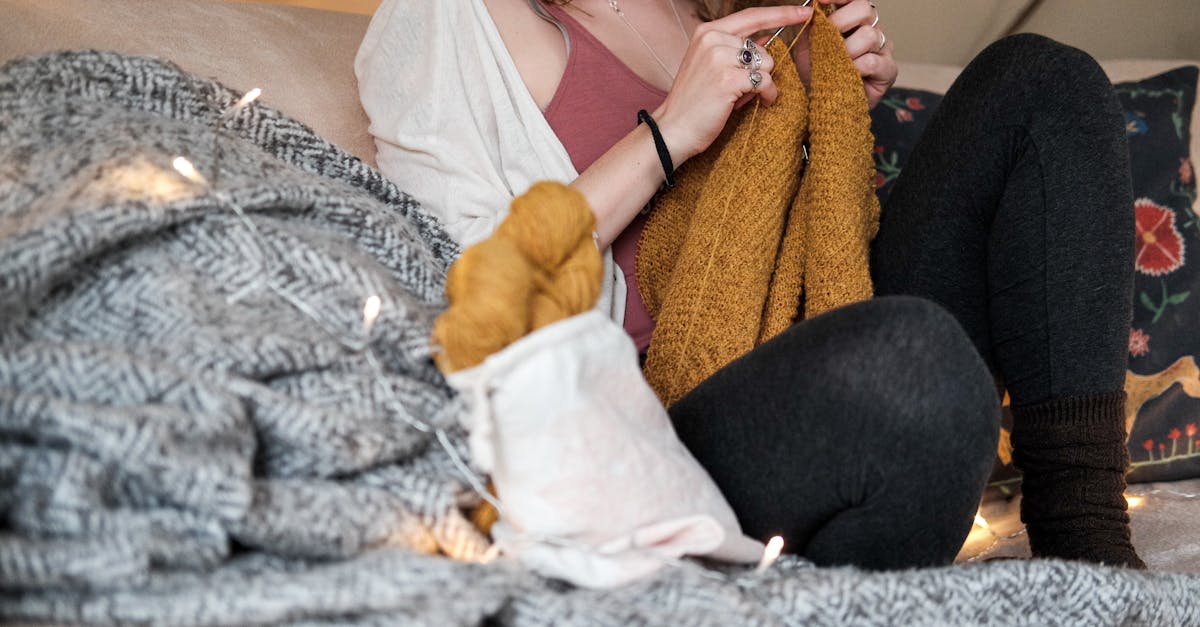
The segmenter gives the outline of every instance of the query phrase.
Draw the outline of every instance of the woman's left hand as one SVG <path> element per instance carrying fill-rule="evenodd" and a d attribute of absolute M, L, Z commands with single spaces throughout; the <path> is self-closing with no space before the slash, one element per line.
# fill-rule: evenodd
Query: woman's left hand
<path fill-rule="evenodd" d="M 898 69 L 892 54 L 894 44 L 884 34 L 878 13 L 871 0 L 816 0 L 822 4 L 836 6 L 829 19 L 845 37 L 847 49 L 862 77 L 869 106 L 873 108 L 897 79 Z M 802 77 L 807 84 L 811 66 L 806 36 L 793 50 L 793 56 Z"/>

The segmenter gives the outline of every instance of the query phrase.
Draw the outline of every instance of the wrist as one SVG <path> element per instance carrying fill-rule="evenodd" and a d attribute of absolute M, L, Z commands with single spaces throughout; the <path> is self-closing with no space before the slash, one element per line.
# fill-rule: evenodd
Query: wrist
<path fill-rule="evenodd" d="M 674 173 L 676 169 L 675 161 L 668 147 L 657 122 L 645 109 L 638 111 L 638 124 L 644 124 L 649 129 L 666 187 L 670 188 L 674 187 Z"/>
<path fill-rule="evenodd" d="M 671 156 L 676 168 L 680 167 L 684 162 L 693 157 L 700 152 L 693 149 L 686 140 L 686 127 L 679 122 L 663 105 L 651 113 L 657 123 L 661 135 Z"/>

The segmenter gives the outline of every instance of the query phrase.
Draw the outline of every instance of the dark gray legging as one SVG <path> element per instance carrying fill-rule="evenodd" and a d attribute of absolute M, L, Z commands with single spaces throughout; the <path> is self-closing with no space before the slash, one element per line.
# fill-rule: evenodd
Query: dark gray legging
<path fill-rule="evenodd" d="M 879 297 L 802 322 L 719 371 L 669 409 L 679 435 L 722 488 L 748 534 L 762 538 L 780 533 L 790 549 L 821 563 L 891 568 L 949 563 L 966 536 L 994 456 L 998 427 L 996 380 L 1002 380 L 1018 405 L 1122 389 L 1132 280 L 1133 219 L 1127 155 L 1120 107 L 1104 74 L 1087 55 L 1041 37 L 1022 34 L 991 45 L 965 70 L 937 110 L 886 204 L 871 264 Z"/>

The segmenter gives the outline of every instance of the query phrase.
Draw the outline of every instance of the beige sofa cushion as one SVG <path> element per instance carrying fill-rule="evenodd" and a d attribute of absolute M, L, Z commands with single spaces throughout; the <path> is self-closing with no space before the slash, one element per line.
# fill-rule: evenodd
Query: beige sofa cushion
<path fill-rule="evenodd" d="M 370 19 L 365 16 L 273 5 L 231 3 L 218 0 L 0 0 L 0 63 L 16 56 L 66 49 L 93 48 L 164 57 L 195 73 L 214 78 L 234 89 L 245 91 L 255 87 L 263 88 L 263 101 L 313 127 L 318 133 L 357 156 L 373 164 L 374 144 L 367 131 L 367 119 L 358 101 L 352 61 Z"/>

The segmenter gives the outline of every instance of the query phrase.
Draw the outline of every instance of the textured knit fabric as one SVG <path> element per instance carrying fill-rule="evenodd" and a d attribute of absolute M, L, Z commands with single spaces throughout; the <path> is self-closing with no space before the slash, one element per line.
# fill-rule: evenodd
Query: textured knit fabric
<path fill-rule="evenodd" d="M 648 83 L 628 67 L 566 11 L 556 5 L 546 4 L 545 9 L 562 24 L 570 38 L 568 63 L 554 95 L 545 112 L 546 119 L 566 149 L 576 170 L 582 172 L 635 127 L 638 110 L 654 111 L 665 99 L 666 93 Z M 611 248 L 614 261 L 624 274 L 627 288 L 623 326 L 642 353 L 648 347 L 654 325 L 637 287 L 635 259 L 646 217 L 640 213 L 613 242 Z"/>
<path fill-rule="evenodd" d="M 1038 554 L 1139 564 L 1130 544 L 1123 492 L 1126 461 L 1123 398 L 1132 302 L 1134 214 L 1122 108 L 1101 68 L 1083 52 L 1035 35 L 1020 35 L 993 44 L 966 68 L 937 109 L 888 199 L 872 254 L 872 269 L 879 294 L 914 294 L 942 304 L 959 320 L 1012 398 L 1014 460 L 1026 477 L 1023 516 Z"/>
<path fill-rule="evenodd" d="M 1020 421 L 1021 427 L 1013 433 L 1014 462 L 1023 473 L 1021 515 L 1028 528 L 1031 550 L 1034 556 L 1080 559 L 1141 568 L 1146 567 L 1132 546 L 1125 495 L 1125 473 L 1129 462 L 1124 426 L 1125 392 L 1061 399 L 1025 406 L 1014 412 L 1014 421 Z"/>
<path fill-rule="evenodd" d="M 843 37 L 821 11 L 815 11 L 809 33 L 813 64 L 809 99 L 783 42 L 777 39 L 770 51 L 777 64 L 773 76 L 781 95 L 771 108 L 748 106 L 734 116 L 716 143 L 683 167 L 676 188 L 657 203 L 644 231 L 638 258 L 638 277 L 643 297 L 656 323 L 646 363 L 646 378 L 668 405 L 730 361 L 784 330 L 797 318 L 802 287 L 805 294 L 804 315 L 812 315 L 872 296 L 867 249 L 878 225 L 879 206 L 873 190 L 873 137 L 860 75 L 847 54 Z M 807 133 L 812 162 L 803 172 L 801 144 Z"/>
<path fill-rule="evenodd" d="M 213 123 L 240 95 L 156 61 L 85 52 L 16 62 L 0 71 L 0 513 L 0 623 L 554 625 L 830 625 L 1002 623 L 1019 614 L 1031 624 L 1196 624 L 1196 576 L 1132 572 L 1054 561 L 996 563 L 880 575 L 849 569 L 815 569 L 787 558 L 760 577 L 681 564 L 648 581 L 612 591 L 582 591 L 531 576 L 502 561 L 485 565 L 434 554 L 473 555 L 484 546 L 457 508 L 476 502 L 439 444 L 404 421 L 401 410 L 434 425 L 451 426 L 455 408 L 429 358 L 428 333 L 441 303 L 442 276 L 458 249 L 427 214 L 381 175 L 276 112 L 257 104 L 229 118 L 222 135 L 221 197 L 187 182 L 171 170 L 171 159 L 182 153 L 211 174 Z M 362 298 L 378 294 L 384 305 L 370 337 L 384 374 L 381 382 L 360 352 Z M 261 237 L 252 239 L 228 201 L 244 206 Z M 322 325 L 292 304 L 309 303 Z"/>
<path fill-rule="evenodd" d="M 994 458 L 999 426 L 999 402 L 991 375 L 962 330 L 945 310 L 927 301 L 909 297 L 885 297 L 846 306 L 800 322 L 717 372 L 669 409 L 678 434 L 726 494 L 746 533 L 764 540 L 777 533 L 785 538 L 785 547 L 822 565 L 849 564 L 881 570 L 950 564 L 970 529 Z"/>
<path fill-rule="evenodd" d="M 383 0 L 373 17 L 354 62 L 361 102 L 371 122 L 369 130 L 376 140 L 378 168 L 438 218 L 452 238 L 464 248 L 489 236 L 507 213 L 510 202 L 540 180 L 550 180 L 568 184 L 579 176 L 568 154 L 527 89 L 483 0 L 456 0 L 436 1 Z M 627 290 L 622 273 L 605 250 L 605 274 L 599 309 L 619 323 L 623 319 Z"/>

